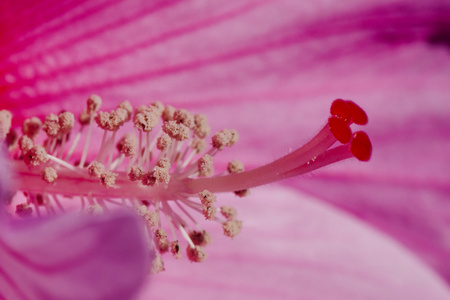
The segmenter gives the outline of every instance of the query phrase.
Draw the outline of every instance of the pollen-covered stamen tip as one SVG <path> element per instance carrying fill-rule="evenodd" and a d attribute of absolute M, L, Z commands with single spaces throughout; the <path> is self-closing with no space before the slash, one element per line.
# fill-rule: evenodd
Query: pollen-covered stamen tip
<path fill-rule="evenodd" d="M 234 160 L 228 163 L 227 169 L 228 173 L 232 174 L 235 173 L 240 173 L 245 171 L 243 163 L 237 160 Z M 242 190 L 234 191 L 234 194 L 240 197 L 245 197 L 249 195 L 250 194 L 250 190 L 248 189 L 244 189 Z"/>
<path fill-rule="evenodd" d="M 105 172 L 105 166 L 101 163 L 97 161 L 93 161 L 89 167 L 88 168 L 88 172 L 90 176 L 96 178 L 100 179 L 102 174 Z"/>
<path fill-rule="evenodd" d="M 224 235 L 233 238 L 239 234 L 242 228 L 242 221 L 235 219 L 231 219 L 227 221 L 222 225 L 224 231 Z"/>
<path fill-rule="evenodd" d="M 168 134 L 164 133 L 159 137 L 157 139 L 157 143 L 156 145 L 158 150 L 163 151 L 167 151 L 171 145 L 172 141 L 172 140 Z"/>
<path fill-rule="evenodd" d="M 170 245 L 168 240 L 167 238 L 167 234 L 165 230 L 161 228 L 160 228 L 156 230 L 154 234 L 156 242 L 157 245 L 160 252 L 163 253 L 168 251 Z"/>
<path fill-rule="evenodd" d="M 185 125 L 176 121 L 170 120 L 172 121 L 165 121 L 163 125 L 162 130 L 166 133 L 172 138 L 178 141 L 182 141 L 188 139 L 190 135 L 190 128 Z"/>
<path fill-rule="evenodd" d="M 21 204 L 16 205 L 16 210 L 15 212 L 19 217 L 24 218 L 31 217 L 33 212 L 32 206 L 31 208 L 27 203 L 23 203 Z"/>
<path fill-rule="evenodd" d="M 156 274 L 165 270 L 163 261 L 161 257 L 162 256 L 157 255 L 152 262 L 151 268 L 151 272 L 152 274 Z"/>
<path fill-rule="evenodd" d="M 100 179 L 101 183 L 107 188 L 110 188 L 114 186 L 116 181 L 116 177 L 119 175 L 110 171 L 105 171 L 107 172 L 102 173 Z"/>
<path fill-rule="evenodd" d="M 170 250 L 173 255 L 176 259 L 180 259 L 181 257 L 181 248 L 179 243 L 177 239 L 176 241 L 172 241 L 170 244 Z"/>
<path fill-rule="evenodd" d="M 2 141 L 6 139 L 6 137 L 10 130 L 11 126 L 12 118 L 12 113 L 6 110 L 1 110 L 0 113 L 0 141 Z"/>
<path fill-rule="evenodd" d="M 234 219 L 237 215 L 237 211 L 234 207 L 226 205 L 221 207 L 220 210 L 223 216 L 227 219 Z"/>
<path fill-rule="evenodd" d="M 33 147 L 34 143 L 32 139 L 26 135 L 23 135 L 23 136 L 19 138 L 18 143 L 19 149 L 24 153 L 25 153 L 30 149 Z"/>
<path fill-rule="evenodd" d="M 143 167 L 137 166 L 132 166 L 128 174 L 129 179 L 132 181 L 136 181 L 141 180 L 144 174 L 145 174 L 142 168 Z"/>
<path fill-rule="evenodd" d="M 116 131 L 124 124 L 126 120 L 128 115 L 126 110 L 121 108 L 117 108 L 117 109 L 110 112 L 102 112 L 104 111 L 99 112 L 95 119 L 95 122 L 96 120 L 98 126 L 103 129 L 109 131 Z"/>
<path fill-rule="evenodd" d="M 207 154 L 204 154 L 198 161 L 198 168 L 199 176 L 203 177 L 207 177 L 213 175 L 214 171 L 213 161 L 213 157 L 211 155 Z"/>
<path fill-rule="evenodd" d="M 69 112 L 64 112 L 60 114 L 59 113 L 58 119 L 59 117 L 60 133 L 62 134 L 66 134 L 70 132 L 74 126 L 75 120 L 73 113 Z"/>
<path fill-rule="evenodd" d="M 216 209 L 214 206 L 214 202 L 216 202 L 216 196 L 210 192 L 206 190 L 202 191 L 204 192 L 199 193 L 199 198 L 203 206 L 202 210 L 206 220 L 214 220 L 216 211 Z"/>
<path fill-rule="evenodd" d="M 57 178 L 58 177 L 57 172 L 54 168 L 50 167 L 45 167 L 42 171 L 41 173 L 42 177 L 43 180 L 48 183 L 53 183 Z"/>
<path fill-rule="evenodd" d="M 177 123 L 185 125 L 187 128 L 192 129 L 193 129 L 195 124 L 194 122 L 194 118 L 187 110 L 183 109 L 178 109 L 180 110 L 175 111 L 174 116 L 173 114 L 174 119 Z"/>
<path fill-rule="evenodd" d="M 239 136 L 237 131 L 232 129 L 226 129 L 218 132 L 213 135 L 212 140 L 212 146 L 218 150 L 223 150 L 225 146 L 230 147 L 234 145 L 238 140 Z"/>
<path fill-rule="evenodd" d="M 126 111 L 126 116 L 125 121 L 129 121 L 130 120 L 133 113 L 133 108 L 131 104 L 127 99 L 119 104 L 117 108 L 124 109 L 122 110 Z"/>
<path fill-rule="evenodd" d="M 193 231 L 189 232 L 189 236 L 193 243 L 197 246 L 205 246 L 211 243 L 211 239 L 212 241 L 210 234 L 204 230 L 202 231 Z"/>
<path fill-rule="evenodd" d="M 202 139 L 209 135 L 211 130 L 207 120 L 207 118 L 205 115 L 201 114 L 196 114 L 195 116 L 194 114 L 194 119 L 195 125 L 194 132 L 198 137 Z"/>
<path fill-rule="evenodd" d="M 94 94 L 90 96 L 87 101 L 87 113 L 90 115 L 98 111 L 100 108 L 102 104 L 102 100 L 100 96 Z"/>
<path fill-rule="evenodd" d="M 29 138 L 33 139 L 37 136 L 41 129 L 42 125 L 42 123 L 40 119 L 36 117 L 31 117 L 33 118 L 27 119 L 23 122 L 22 129 L 23 134 L 28 136 Z"/>
<path fill-rule="evenodd" d="M 43 147 L 39 145 L 34 145 L 32 148 L 27 151 L 23 158 L 26 165 L 31 167 L 32 166 L 34 167 L 46 162 L 49 160 L 47 153 Z"/>
<path fill-rule="evenodd" d="M 159 118 L 158 114 L 156 112 L 149 110 L 144 110 L 144 111 L 137 113 L 134 117 L 133 122 L 136 128 L 141 131 L 145 132 L 149 132 L 158 124 Z"/>
<path fill-rule="evenodd" d="M 118 151 L 127 157 L 130 157 L 135 155 L 137 151 L 138 143 L 137 137 L 133 134 L 132 133 L 128 133 L 118 141 L 117 147 Z"/>
<path fill-rule="evenodd" d="M 195 262 L 202 262 L 206 260 L 207 256 L 207 255 L 203 247 L 201 246 L 195 246 L 195 248 L 188 246 L 187 249 L 187 255 L 190 261 Z"/>

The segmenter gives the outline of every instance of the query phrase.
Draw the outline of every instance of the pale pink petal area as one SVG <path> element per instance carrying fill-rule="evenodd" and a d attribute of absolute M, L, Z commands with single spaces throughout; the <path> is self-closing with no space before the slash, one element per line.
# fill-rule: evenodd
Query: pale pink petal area
<path fill-rule="evenodd" d="M 227 199 L 227 203 L 239 204 L 239 216 L 244 220 L 243 231 L 232 241 L 220 235 L 214 235 L 213 244 L 206 248 L 210 255 L 204 263 L 200 264 L 191 263 L 184 257 L 182 262 L 167 257 L 166 262 L 166 271 L 157 275 L 140 299 L 332 299 L 449 299 L 450 292 L 444 281 L 400 244 L 367 226 L 347 214 L 321 203 L 317 199 L 303 195 L 292 189 L 274 186 L 253 191 L 253 196 L 245 201 L 241 199 Z"/>
<path fill-rule="evenodd" d="M 71 299 L 75 300 L 84 299 L 95 300 L 132 299 L 146 279 L 148 272 L 148 252 L 142 236 L 142 224 L 133 216 L 126 214 L 110 214 L 102 217 L 74 216 L 65 216 L 51 219 L 28 222 L 16 223 L 9 227 L 5 223 L 0 234 L 0 299 L 19 299 L 48 300 Z"/>
<path fill-rule="evenodd" d="M 397 180 L 383 177 L 367 176 L 363 174 L 344 175 L 340 174 L 328 174 L 297 182 L 295 186 L 313 195 L 349 212 L 356 217 L 373 225 L 380 230 L 391 235 L 413 251 L 432 266 L 446 279 L 450 280 L 450 266 L 448 262 L 450 258 L 450 205 L 448 200 L 450 192 L 450 186 L 432 182 Z"/>

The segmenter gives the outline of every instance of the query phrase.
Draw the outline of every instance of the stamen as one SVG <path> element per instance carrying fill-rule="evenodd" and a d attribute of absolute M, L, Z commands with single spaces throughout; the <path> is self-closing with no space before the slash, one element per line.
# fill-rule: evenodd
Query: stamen
<path fill-rule="evenodd" d="M 4 141 L 6 138 L 10 130 L 11 126 L 12 119 L 12 115 L 9 111 L 5 110 L 1 110 L 0 113 L 0 142 Z"/>
<path fill-rule="evenodd" d="M 211 155 L 207 154 L 203 155 L 198 161 L 198 168 L 199 176 L 204 177 L 210 176 L 214 173 L 213 162 L 213 158 Z"/>
<path fill-rule="evenodd" d="M 210 127 L 205 116 L 156 102 L 133 109 L 129 101 L 121 102 L 115 110 L 107 112 L 100 111 L 102 100 L 98 95 L 91 95 L 87 101 L 86 109 L 79 116 L 80 124 L 74 124 L 75 116 L 70 112 L 47 114 L 43 126 L 40 119 L 35 117 L 25 120 L 22 126 L 23 134 L 16 144 L 8 142 L 4 137 L 15 131 L 11 126 L 11 117 L 7 111 L 0 110 L 0 142 L 9 143 L 11 168 L 17 173 L 17 193 L 26 195 L 26 203 L 11 202 L 10 212 L 20 217 L 43 217 L 75 210 L 94 215 L 106 213 L 120 206 L 133 211 L 140 217 L 147 233 L 149 247 L 159 251 L 152 264 L 151 272 L 156 273 L 165 270 L 161 254 L 170 251 L 176 259 L 181 258 L 181 248 L 185 247 L 188 260 L 195 262 L 205 261 L 207 255 L 204 247 L 211 242 L 211 237 L 198 223 L 194 214 L 202 215 L 206 220 L 218 223 L 222 228 L 225 236 L 235 238 L 242 230 L 243 222 L 237 219 L 237 210 L 231 206 L 216 206 L 216 202 L 220 202 L 216 194 L 220 192 L 229 192 L 241 197 L 249 194 L 251 188 L 301 175 L 342 160 L 354 157 L 364 162 L 371 158 L 372 146 L 367 135 L 361 131 L 353 133 L 351 128 L 354 124 L 363 125 L 367 124 L 367 114 L 353 101 L 338 99 L 333 102 L 330 109 L 331 115 L 320 131 L 305 145 L 266 165 L 246 171 L 243 162 L 232 160 L 225 169 L 214 175 L 214 158 L 227 148 L 235 145 L 239 137 L 237 131 L 230 129 L 221 130 L 213 134 L 209 141 L 204 140 L 210 133 Z M 99 135 L 104 134 L 97 150 L 90 142 L 93 133 Z M 131 132 L 120 133 L 127 120 L 133 120 L 134 127 Z M 44 139 L 37 137 L 42 126 L 48 138 L 43 144 L 39 142 Z M 94 150 L 96 154 L 94 161 L 87 161 L 88 153 Z M 171 231 L 171 240 L 167 237 L 166 229 Z M 74 207 L 74 199 L 78 199 L 79 207 Z M 121 138 L 115 146 L 116 135 Z M 70 142 L 70 135 L 76 137 Z"/>
<path fill-rule="evenodd" d="M 42 172 L 42 177 L 45 182 L 49 183 L 53 183 L 57 178 L 57 173 L 55 169 L 51 167 L 45 167 Z"/>
<path fill-rule="evenodd" d="M 213 147 L 220 151 L 223 150 L 225 146 L 231 147 L 233 145 L 238 141 L 238 136 L 239 138 L 237 131 L 231 129 L 227 129 L 218 132 L 214 135 L 212 139 L 212 143 Z"/>
<path fill-rule="evenodd" d="M 189 234 L 190 239 L 191 239 L 196 246 L 205 246 L 211 243 L 211 237 L 208 232 L 204 231 L 191 231 Z"/>
<path fill-rule="evenodd" d="M 100 215 L 104 213 L 104 211 L 103 207 L 98 204 L 93 204 L 95 205 L 91 205 L 86 208 L 85 213 L 91 215 Z"/>
<path fill-rule="evenodd" d="M 202 262 L 207 259 L 207 255 L 204 248 L 201 246 L 197 246 L 193 247 L 188 247 L 187 250 L 187 255 L 190 261 L 191 260 L 193 262 Z"/>
<path fill-rule="evenodd" d="M 42 146 L 38 145 L 35 145 L 29 149 L 25 154 L 24 157 L 24 161 L 27 166 L 34 167 L 39 165 L 48 161 L 48 156 L 45 150 Z"/>
<path fill-rule="evenodd" d="M 151 272 L 152 274 L 156 274 L 165 270 L 163 261 L 161 257 L 162 256 L 157 255 L 153 261 L 152 260 Z"/>
<path fill-rule="evenodd" d="M 22 129 L 23 134 L 28 136 L 30 139 L 34 140 L 34 138 L 38 135 L 40 130 L 42 126 L 42 124 L 41 120 L 36 117 L 31 117 L 33 118 L 27 119 L 25 120 L 23 124 Z"/>
<path fill-rule="evenodd" d="M 168 121 L 173 121 L 174 119 L 174 115 L 176 111 L 176 110 L 173 106 L 167 105 L 163 111 L 162 113 L 162 117 L 163 121 L 167 122 Z"/>
<path fill-rule="evenodd" d="M 136 114 L 133 120 L 135 127 L 144 132 L 149 132 L 157 125 L 159 117 L 154 111 L 146 110 Z"/>
<path fill-rule="evenodd" d="M 233 219 L 226 221 L 223 225 L 224 234 L 229 237 L 233 238 L 238 234 L 239 234 L 242 228 L 242 221 L 236 220 L 237 219 Z"/>
<path fill-rule="evenodd" d="M 160 228 L 155 231 L 155 240 L 156 238 L 158 248 L 161 253 L 168 251 L 169 247 L 169 242 L 167 238 L 167 234 L 165 230 L 161 228 Z"/>
<path fill-rule="evenodd" d="M 194 132 L 200 139 L 206 138 L 210 134 L 210 130 L 211 130 L 207 120 L 207 118 L 205 115 L 201 114 L 198 114 L 194 115 L 194 121 L 195 125 Z"/>
<path fill-rule="evenodd" d="M 16 205 L 16 211 L 15 211 L 18 216 L 22 218 L 27 218 L 32 216 L 33 209 L 27 204 L 25 203 L 20 204 Z"/>
<path fill-rule="evenodd" d="M 130 134 L 127 134 L 118 142 L 117 147 L 120 153 L 127 157 L 130 157 L 135 155 L 137 151 L 137 142 L 138 144 L 137 137 L 133 134 L 128 133 Z"/>
<path fill-rule="evenodd" d="M 190 129 L 194 128 L 194 118 L 188 111 L 184 109 L 176 110 L 173 116 L 174 120 L 179 124 L 183 124 L 184 125 L 188 128 Z"/>
<path fill-rule="evenodd" d="M 183 124 L 179 123 L 175 121 L 166 121 L 163 126 L 163 131 L 168 134 L 170 138 L 180 141 L 187 140 L 189 137 L 190 131 L 188 127 Z"/>
<path fill-rule="evenodd" d="M 167 151 L 171 145 L 172 140 L 168 134 L 162 134 L 157 140 L 157 149 L 163 151 Z"/>
<path fill-rule="evenodd" d="M 239 173 L 244 171 L 244 167 L 243 163 L 237 160 L 232 160 L 228 165 L 227 169 L 229 173 Z"/>
<path fill-rule="evenodd" d="M 97 95 L 94 94 L 90 96 L 87 101 L 87 113 L 91 115 L 96 113 L 100 108 L 102 104 L 102 99 Z"/>
<path fill-rule="evenodd" d="M 170 243 L 170 248 L 171 252 L 176 259 L 180 259 L 181 257 L 181 248 L 179 243 L 178 240 L 177 240 Z"/>
<path fill-rule="evenodd" d="M 130 120 L 133 113 L 133 108 L 131 104 L 127 99 L 119 104 L 118 109 L 123 109 L 126 113 L 125 121 L 129 121 Z"/>
<path fill-rule="evenodd" d="M 235 218 L 237 214 L 237 210 L 233 207 L 231 206 L 222 206 L 220 209 L 221 212 L 224 217 L 228 219 L 233 219 Z"/>
<path fill-rule="evenodd" d="M 49 137 L 56 137 L 56 136 L 59 132 L 60 128 L 59 119 L 59 117 L 54 114 L 48 114 L 50 115 L 46 116 L 43 126 L 43 130 L 46 132 Z"/>
<path fill-rule="evenodd" d="M 102 173 L 100 178 L 101 182 L 106 188 L 110 188 L 114 186 L 116 181 L 116 176 L 117 178 L 118 174 L 108 171 Z"/>
<path fill-rule="evenodd" d="M 94 161 L 88 168 L 88 174 L 92 177 L 100 179 L 102 174 L 105 172 L 105 166 L 101 163 L 97 161 Z"/>
<path fill-rule="evenodd" d="M 144 174 L 144 172 L 140 166 L 132 166 L 128 174 L 129 179 L 132 181 L 137 181 L 141 180 Z"/>
<path fill-rule="evenodd" d="M 19 148 L 24 154 L 33 147 L 34 143 L 32 139 L 26 135 L 25 135 L 20 138 L 19 139 L 18 144 Z"/>

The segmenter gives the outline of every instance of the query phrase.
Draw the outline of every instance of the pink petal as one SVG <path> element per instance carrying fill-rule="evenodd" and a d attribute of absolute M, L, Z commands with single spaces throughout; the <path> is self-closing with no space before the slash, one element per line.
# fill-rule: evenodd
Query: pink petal
<path fill-rule="evenodd" d="M 75 299 L 109 299 L 131 299 L 137 292 L 146 277 L 148 270 L 148 257 L 141 230 L 142 225 L 133 216 L 122 214 L 115 214 L 97 218 L 82 216 L 68 216 L 32 222 L 15 223 L 9 228 L 4 225 L 0 235 L 0 287 L 0 298 L 11 299 Z"/>
<path fill-rule="evenodd" d="M 9 1 L 9 9 L 3 9 L 4 37 L 0 53 L 3 76 L 2 97 L 12 109 L 17 103 L 17 99 L 31 107 L 40 106 L 40 111 L 49 109 L 43 105 L 49 101 L 64 101 L 66 108 L 96 91 L 114 104 L 126 98 L 144 102 L 155 98 L 176 103 L 235 103 L 242 100 L 253 101 L 307 97 L 311 93 L 331 84 L 328 77 L 336 78 L 338 69 L 346 66 L 340 62 L 342 58 L 355 58 L 352 65 L 358 70 L 374 52 L 383 54 L 397 44 L 394 38 L 400 38 L 405 32 L 410 34 L 413 42 L 432 31 L 440 19 L 445 19 L 446 12 L 433 4 L 443 1 L 433 1 L 427 6 L 399 1 L 386 1 L 377 3 L 380 9 L 373 8 L 371 3 L 354 1 L 343 6 L 337 1 L 324 4 L 313 2 L 301 5 L 296 1 L 273 2 L 269 1 L 215 1 L 206 5 L 199 1 L 160 1 L 144 2 L 138 5 L 133 1 L 121 1 L 112 6 L 105 1 L 66 2 L 47 11 L 43 2 L 31 8 Z M 400 3 L 410 8 L 410 12 L 396 20 Z M 377 12 L 382 12 L 386 22 L 377 20 Z M 406 21 L 415 26 L 410 30 L 402 26 Z M 347 48 L 347 52 L 342 49 L 343 43 Z"/>
<path fill-rule="evenodd" d="M 327 205 L 321 204 L 318 199 L 306 196 L 291 189 L 274 187 L 252 191 L 254 196 L 244 201 L 230 197 L 225 202 L 235 203 L 239 201 L 239 217 L 244 220 L 243 231 L 231 242 L 223 236 L 215 234 L 213 244 L 205 248 L 210 255 L 203 264 L 192 264 L 185 258 L 181 261 L 175 261 L 169 257 L 166 258 L 166 271 L 157 275 L 141 299 L 319 299 L 448 299 L 450 292 L 443 280 L 401 245 L 348 215 Z"/>
<path fill-rule="evenodd" d="M 450 280 L 450 266 L 446 263 L 450 258 L 449 240 L 450 236 L 449 223 L 450 219 L 448 197 L 450 190 L 448 186 L 438 184 L 416 181 L 399 181 L 381 177 L 360 175 L 358 176 L 332 175 L 315 177 L 310 180 L 300 181 L 295 184 L 305 191 L 351 213 L 356 217 L 373 225 L 383 232 L 388 233 L 413 251 L 437 270 L 445 279 Z"/>
<path fill-rule="evenodd" d="M 9 173 L 9 169 L 5 162 L 4 153 L 5 152 L 6 154 L 6 150 L 1 147 L 3 146 L 0 146 L 0 166 L 2 170 L 2 172 L 0 172 L 0 206 L 4 206 L 7 205 L 11 195 L 9 192 L 11 189 L 12 185 L 10 181 L 11 181 L 8 175 Z M 0 221 L 6 217 L 6 214 L 4 209 L 0 209 Z"/>

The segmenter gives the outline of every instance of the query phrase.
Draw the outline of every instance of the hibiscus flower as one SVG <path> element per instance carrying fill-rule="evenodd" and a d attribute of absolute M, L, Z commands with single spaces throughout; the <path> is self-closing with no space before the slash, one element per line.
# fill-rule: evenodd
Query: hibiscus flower
<path fill-rule="evenodd" d="M 141 231 L 142 225 L 133 215 L 122 213 L 111 214 L 100 217 L 67 215 L 53 218 L 46 218 L 22 221 L 12 220 L 2 208 L 0 215 L 0 253 L 2 258 L 0 262 L 0 299 L 105 299 L 129 299 L 136 295 L 137 291 L 144 281 L 148 272 L 148 254 Z M 0 194 L 2 201 L 12 198 L 7 184 L 9 180 L 8 171 L 1 174 Z M 0 161 L 3 170 L 9 164 Z"/>
<path fill-rule="evenodd" d="M 250 169 L 280 156 L 315 134 L 325 121 L 330 100 L 339 97 L 355 99 L 370 115 L 369 131 L 375 151 L 367 166 L 350 162 L 327 168 L 311 178 L 301 178 L 255 191 L 246 199 L 219 199 L 238 206 L 245 230 L 232 243 L 216 238 L 207 263 L 199 265 L 167 260 L 165 272 L 158 274 L 143 296 L 155 299 L 207 297 L 212 298 L 283 298 L 448 299 L 449 258 L 447 201 L 449 190 L 446 178 L 448 133 L 447 79 L 449 75 L 448 28 L 449 7 L 445 0 L 411 4 L 407 1 L 357 2 L 343 4 L 339 2 L 251 1 L 202 3 L 195 1 L 163 1 L 137 4 L 131 0 L 112 3 L 107 1 L 69 2 L 53 5 L 41 1 L 26 7 L 7 0 L 2 6 L 2 81 L 1 96 L 3 108 L 13 111 L 18 125 L 26 117 L 73 109 L 91 93 L 101 94 L 111 109 L 125 99 L 133 99 L 134 104 L 158 100 L 204 113 L 210 118 L 213 131 L 232 126 L 241 133 L 240 143 L 217 159 L 218 165 L 238 157 Z"/>

